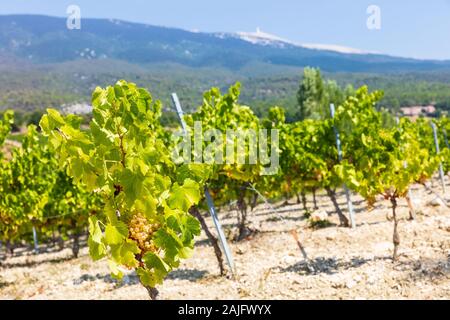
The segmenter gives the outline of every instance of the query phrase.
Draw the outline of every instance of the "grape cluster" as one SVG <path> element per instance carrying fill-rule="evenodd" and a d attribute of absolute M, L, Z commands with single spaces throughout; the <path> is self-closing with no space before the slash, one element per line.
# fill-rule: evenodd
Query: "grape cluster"
<path fill-rule="evenodd" d="M 149 220 L 140 213 L 136 213 L 130 221 L 129 228 L 130 233 L 129 237 L 137 242 L 138 246 L 141 250 L 141 254 L 142 256 L 149 251 L 154 252 L 156 251 L 156 247 L 153 243 L 152 238 L 153 235 L 160 227 L 159 223 L 147 221 Z"/>

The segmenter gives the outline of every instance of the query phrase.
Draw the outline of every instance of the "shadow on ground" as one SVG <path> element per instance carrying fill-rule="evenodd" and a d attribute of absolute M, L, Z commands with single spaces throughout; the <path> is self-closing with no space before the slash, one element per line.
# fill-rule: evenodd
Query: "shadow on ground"
<path fill-rule="evenodd" d="M 450 278 L 450 253 L 447 259 L 437 260 L 433 260 L 425 259 L 417 260 L 410 262 L 409 274 L 409 278 L 413 281 L 424 280 L 428 281 L 439 280 L 443 278 Z"/>
<path fill-rule="evenodd" d="M 308 262 L 304 261 L 298 262 L 292 265 L 285 268 L 279 268 L 280 273 L 289 272 L 315 275 L 323 273 L 330 274 L 334 274 L 346 269 L 355 268 L 359 267 L 372 260 L 363 258 L 357 257 L 351 259 L 347 261 L 341 259 L 335 258 L 328 258 L 318 257 Z"/>
<path fill-rule="evenodd" d="M 350 260 L 344 260 L 337 258 L 329 258 L 319 257 L 307 262 L 305 261 L 298 262 L 285 268 L 278 268 L 279 272 L 283 273 L 286 272 L 299 273 L 305 275 L 315 275 L 324 273 L 329 275 L 334 274 L 353 268 L 357 268 L 369 262 L 379 260 L 388 260 L 392 261 L 390 256 L 380 256 L 373 259 L 369 259 L 358 257 L 351 258 Z M 406 278 L 412 281 L 424 280 L 431 281 L 450 277 L 450 254 L 447 259 L 437 260 L 420 259 L 418 260 L 410 260 L 406 259 L 395 262 L 394 269 L 401 271 L 404 270 L 409 272 Z"/>
<path fill-rule="evenodd" d="M 204 277 L 208 274 L 208 271 L 204 270 L 190 269 L 179 269 L 172 271 L 167 277 L 167 279 L 172 279 L 187 280 L 193 282 L 194 282 Z"/>
<path fill-rule="evenodd" d="M 8 260 L 3 262 L 1 265 L 4 268 L 18 268 L 33 267 L 41 264 L 48 263 L 55 264 L 75 259 L 72 255 L 68 256 L 48 259 L 47 259 L 36 261 L 15 262 L 8 262 Z"/>
<path fill-rule="evenodd" d="M 0 289 L 2 289 L 10 285 L 11 283 L 4 281 L 0 278 Z"/>
<path fill-rule="evenodd" d="M 85 282 L 90 282 L 99 280 L 108 283 L 114 283 L 116 288 L 127 286 L 135 285 L 140 283 L 138 276 L 136 274 L 132 274 L 126 275 L 120 280 L 114 278 L 109 274 L 103 274 L 97 273 L 96 275 L 84 274 L 73 282 L 74 285 L 80 285 Z M 178 269 L 171 272 L 165 279 L 173 279 L 186 280 L 194 282 L 202 278 L 208 274 L 208 271 L 204 270 L 188 269 Z"/>

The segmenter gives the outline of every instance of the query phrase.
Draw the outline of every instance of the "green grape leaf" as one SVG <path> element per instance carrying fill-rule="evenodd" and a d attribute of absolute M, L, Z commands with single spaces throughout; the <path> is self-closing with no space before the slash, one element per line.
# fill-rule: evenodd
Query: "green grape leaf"
<path fill-rule="evenodd" d="M 106 225 L 105 230 L 105 242 L 112 245 L 117 244 L 121 244 L 123 241 L 128 235 L 128 230 L 127 225 L 121 222 L 118 222 L 118 223 L 114 225 L 110 224 Z"/>
<path fill-rule="evenodd" d="M 171 208 L 179 208 L 184 211 L 187 211 L 193 205 L 199 202 L 200 196 L 199 185 L 194 181 L 190 179 L 186 179 L 181 187 L 175 183 L 172 189 L 170 197 L 168 202 Z"/>

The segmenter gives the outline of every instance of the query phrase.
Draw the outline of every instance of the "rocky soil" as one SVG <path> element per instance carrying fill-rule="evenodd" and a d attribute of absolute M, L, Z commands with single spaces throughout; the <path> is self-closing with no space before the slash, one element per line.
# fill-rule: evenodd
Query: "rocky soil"
<path fill-rule="evenodd" d="M 391 259 L 393 247 L 392 240 L 393 223 L 387 219 L 391 213 L 388 201 L 380 200 L 370 212 L 361 198 L 353 196 L 356 212 L 357 229 L 337 227 L 338 220 L 328 199 L 325 194 L 318 194 L 319 208 L 329 214 L 330 226 L 319 229 L 311 228 L 300 205 L 290 205 L 279 208 L 279 214 L 274 214 L 262 203 L 250 216 L 252 227 L 260 231 L 248 239 L 237 243 L 230 243 L 236 265 L 237 273 L 235 277 L 222 277 L 218 275 L 218 268 L 212 248 L 203 234 L 198 240 L 193 257 L 183 262 L 180 268 L 172 272 L 163 286 L 159 288 L 159 299 L 450 299 L 450 209 L 422 186 L 414 186 L 412 190 L 415 206 L 418 212 L 416 221 L 408 221 L 408 208 L 404 200 L 399 200 L 399 229 L 401 241 L 399 261 L 395 262 Z M 14 256 L 0 262 L 0 299 L 148 299 L 147 293 L 133 273 L 127 274 L 122 282 L 110 278 L 107 261 L 91 262 L 87 248 L 83 246 L 79 258 L 72 259 L 69 247 L 59 252 L 52 248 L 43 248 L 46 252 L 35 255 L 27 248 L 17 249 Z M 220 212 L 221 220 L 231 239 L 237 215 L 234 211 Z M 299 238 L 308 256 L 308 260 L 304 259 L 291 233 L 292 228 L 296 230 Z M 339 198 L 342 208 L 346 210 L 345 197 L 340 193 Z M 442 195 L 442 190 L 436 181 L 433 190 Z M 212 228 L 212 222 L 208 216 L 207 222 Z M 3 250 L 0 259 L 4 259 Z"/>

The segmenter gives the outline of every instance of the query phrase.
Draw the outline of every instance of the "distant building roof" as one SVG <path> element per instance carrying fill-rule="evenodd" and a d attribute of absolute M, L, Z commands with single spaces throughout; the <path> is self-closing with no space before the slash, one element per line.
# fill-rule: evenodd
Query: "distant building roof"
<path fill-rule="evenodd" d="M 61 109 L 62 113 L 67 114 L 88 114 L 92 112 L 92 106 L 86 103 L 76 103 L 74 104 L 61 106 Z"/>
<path fill-rule="evenodd" d="M 427 115 L 436 112 L 436 108 L 432 105 L 427 105 L 429 106 L 420 106 L 402 107 L 401 109 L 402 113 L 406 116 L 413 117 L 417 117 L 421 115 Z"/>

